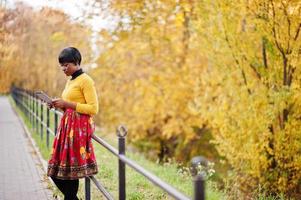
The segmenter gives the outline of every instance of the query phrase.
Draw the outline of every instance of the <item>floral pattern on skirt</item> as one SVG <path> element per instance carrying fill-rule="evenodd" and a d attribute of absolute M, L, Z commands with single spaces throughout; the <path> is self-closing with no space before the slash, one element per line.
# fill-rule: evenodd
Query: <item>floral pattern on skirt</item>
<path fill-rule="evenodd" d="M 70 180 L 81 178 L 88 176 L 95 175 L 98 171 L 97 164 L 91 139 L 94 129 L 94 124 L 92 118 L 88 115 L 78 113 L 71 109 L 67 109 L 64 113 L 57 131 L 57 133 L 54 139 L 51 157 L 48 163 L 48 168 L 47 175 L 55 177 L 59 179 Z"/>

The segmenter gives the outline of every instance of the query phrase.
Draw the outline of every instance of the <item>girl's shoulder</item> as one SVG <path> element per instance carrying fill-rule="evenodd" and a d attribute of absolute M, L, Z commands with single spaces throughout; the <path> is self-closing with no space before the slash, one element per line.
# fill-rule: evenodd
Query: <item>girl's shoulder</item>
<path fill-rule="evenodd" d="M 80 82 L 83 84 L 94 84 L 94 81 L 88 74 L 84 73 L 78 78 L 80 78 Z"/>

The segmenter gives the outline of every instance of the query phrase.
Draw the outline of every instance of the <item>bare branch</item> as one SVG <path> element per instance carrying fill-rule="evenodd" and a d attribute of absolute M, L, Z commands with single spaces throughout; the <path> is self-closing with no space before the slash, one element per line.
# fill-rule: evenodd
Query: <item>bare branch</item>
<path fill-rule="evenodd" d="M 289 53 L 290 51 L 290 47 L 291 31 L 291 21 L 289 15 L 287 11 L 287 5 L 285 5 L 285 4 L 282 0 L 281 3 L 283 7 L 283 11 L 286 18 L 288 24 L 287 29 L 288 29 L 287 32 L 288 36 L 287 45 L 286 53 Z"/>
<path fill-rule="evenodd" d="M 270 0 L 272 6 L 273 22 L 272 30 L 275 43 L 276 43 L 276 45 L 282 56 L 283 62 L 283 85 L 287 85 L 287 61 L 288 63 L 287 57 L 284 50 L 281 46 L 278 41 L 276 30 L 276 26 L 275 23 L 276 19 L 276 15 L 275 8 L 273 0 Z"/>
<path fill-rule="evenodd" d="M 295 38 L 294 36 L 294 41 L 296 41 L 299 35 L 301 27 L 301 23 L 299 23 L 299 25 L 296 31 Z"/>
<path fill-rule="evenodd" d="M 274 39 L 276 45 L 280 52 L 281 51 L 282 53 L 283 49 L 279 43 L 278 40 L 276 30 L 276 15 L 275 8 L 273 0 L 270 0 L 272 6 L 273 22 L 272 31 Z"/>
<path fill-rule="evenodd" d="M 266 50 L 266 42 L 264 38 L 262 38 L 262 54 L 264 67 L 267 69 L 268 67 L 267 57 Z"/>

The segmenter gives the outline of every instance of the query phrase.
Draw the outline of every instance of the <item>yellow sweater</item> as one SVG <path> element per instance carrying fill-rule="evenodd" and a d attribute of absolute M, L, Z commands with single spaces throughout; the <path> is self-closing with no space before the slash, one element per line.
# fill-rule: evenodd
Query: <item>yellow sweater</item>
<path fill-rule="evenodd" d="M 73 80 L 69 79 L 66 84 L 65 88 L 62 94 L 62 99 L 66 101 L 76 103 L 76 111 L 80 113 L 86 114 L 93 115 L 97 114 L 98 110 L 98 100 L 94 82 L 90 76 L 85 73 L 83 73 Z"/>

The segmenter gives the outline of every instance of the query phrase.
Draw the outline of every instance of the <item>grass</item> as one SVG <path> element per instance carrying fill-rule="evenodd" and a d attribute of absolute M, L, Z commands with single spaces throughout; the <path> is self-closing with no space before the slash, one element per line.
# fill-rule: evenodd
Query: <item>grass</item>
<path fill-rule="evenodd" d="M 149 161 L 142 154 L 130 152 L 126 151 L 127 156 L 146 169 L 182 192 L 191 197 L 193 192 L 192 190 L 193 186 L 191 177 L 185 174 L 179 172 L 178 167 L 176 163 L 167 163 L 162 165 Z M 118 199 L 118 159 L 102 146 L 94 141 L 94 148 L 96 155 L 99 168 L 99 172 L 96 176 L 97 180 L 99 180 L 112 195 L 114 199 Z M 144 177 L 133 170 L 129 167 L 126 167 L 126 198 L 132 200 L 136 200 L 149 199 L 153 200 L 170 199 L 168 195 L 159 188 L 154 185 Z M 48 161 L 54 136 L 50 134 L 49 147 L 46 144 L 46 132 L 44 128 L 43 133 L 43 140 L 40 134 L 35 130 L 33 128 L 29 120 L 25 115 L 15 104 L 10 96 L 10 102 L 24 120 L 27 127 L 31 132 L 31 136 L 35 141 L 44 159 Z M 215 189 L 211 182 L 206 182 L 206 200 L 212 200 L 223 199 L 223 194 Z M 112 134 L 107 134 L 98 130 L 95 134 L 105 139 L 109 143 L 115 147 L 117 144 L 117 138 Z M 104 199 L 102 195 L 92 183 L 92 199 Z M 79 198 L 84 199 L 84 179 L 80 179 L 80 186 L 78 194 Z M 50 126 L 53 130 L 54 118 L 52 112 L 50 119 Z M 46 109 L 44 109 L 44 116 L 46 116 Z M 57 189 L 55 189 L 54 193 L 58 193 Z"/>

